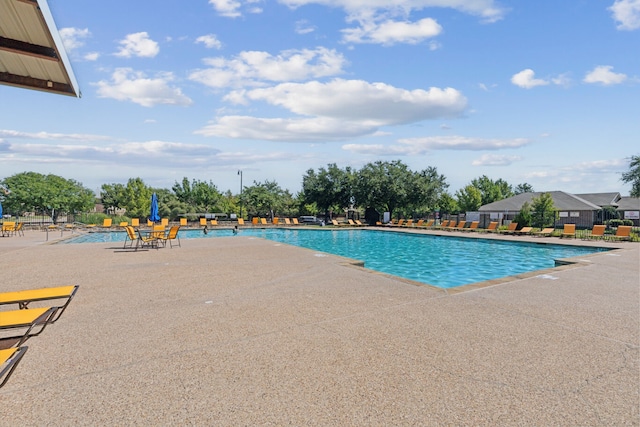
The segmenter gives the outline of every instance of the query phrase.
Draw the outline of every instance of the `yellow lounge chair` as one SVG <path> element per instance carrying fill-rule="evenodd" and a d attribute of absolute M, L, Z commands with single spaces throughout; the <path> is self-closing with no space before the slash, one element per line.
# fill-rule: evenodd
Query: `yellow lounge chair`
<path fill-rule="evenodd" d="M 272 220 L 272 223 L 275 225 L 279 225 L 279 219 L 278 217 L 274 217 Z"/>
<path fill-rule="evenodd" d="M 167 240 L 170 244 L 171 249 L 173 246 L 173 241 L 177 240 L 178 244 L 176 245 L 181 247 L 181 245 L 180 240 L 178 234 L 180 227 L 181 226 L 172 226 L 169 231 L 166 235 L 160 236 L 157 237 L 160 243 L 161 241 L 166 248 L 166 244 Z"/>
<path fill-rule="evenodd" d="M 266 218 L 260 218 L 260 224 L 263 225 L 267 225 L 267 221 Z"/>
<path fill-rule="evenodd" d="M 498 228 L 498 223 L 497 221 L 494 221 L 490 222 L 488 227 L 482 231 L 491 232 L 497 232 Z"/>
<path fill-rule="evenodd" d="M 403 225 L 405 221 L 404 219 L 399 219 L 396 225 L 395 223 L 394 225 L 399 226 L 403 226 Z"/>
<path fill-rule="evenodd" d="M 129 247 L 132 248 L 135 241 L 136 243 L 138 239 L 136 235 L 135 230 L 132 226 L 125 227 L 126 234 L 123 249 L 127 248 L 127 244 L 129 244 Z"/>
<path fill-rule="evenodd" d="M 66 300 L 63 305 L 58 307 L 55 316 L 50 321 L 50 323 L 55 323 L 66 309 L 78 290 L 79 285 L 64 286 L 48 288 L 44 288 L 6 292 L 0 293 L 0 305 L 17 304 L 19 309 L 27 309 L 30 303 L 40 301 L 61 299 Z"/>
<path fill-rule="evenodd" d="M 571 237 L 575 238 L 576 236 L 575 228 L 575 224 L 564 224 L 564 228 L 562 233 L 560 237 L 562 238 L 567 237 Z"/>
<path fill-rule="evenodd" d="M 606 228 L 606 226 L 604 225 L 594 225 L 591 231 L 591 233 L 585 236 L 585 239 L 603 239 Z"/>
<path fill-rule="evenodd" d="M 501 233 L 508 234 L 514 234 L 515 230 L 516 231 L 518 224 L 517 222 L 511 222 L 508 226 L 506 230 L 502 230 L 498 231 Z"/>
<path fill-rule="evenodd" d="M 154 222 L 148 219 L 147 220 L 147 225 L 148 227 L 152 227 L 154 226 Z"/>
<path fill-rule="evenodd" d="M 467 228 L 462 229 L 461 231 L 475 231 L 477 230 L 479 225 L 479 221 L 473 221 L 469 224 L 471 225 Z"/>
<path fill-rule="evenodd" d="M 431 219 L 427 221 L 423 226 L 427 228 L 433 227 L 435 220 L 433 219 Z"/>
<path fill-rule="evenodd" d="M 612 240 L 627 240 L 631 241 L 631 235 L 630 235 L 632 228 L 632 226 L 622 226 L 622 225 L 617 227 L 616 233 L 609 238 Z"/>
<path fill-rule="evenodd" d="M 237 219 L 238 225 L 244 225 L 245 223 L 244 224 L 244 220 L 243 218 L 239 218 Z"/>
<path fill-rule="evenodd" d="M 285 225 L 291 225 L 291 222 L 289 218 L 284 218 L 284 221 Z"/>
<path fill-rule="evenodd" d="M 124 222 L 120 222 L 119 225 L 121 227 L 125 227 L 129 225 L 127 221 L 122 221 Z"/>
<path fill-rule="evenodd" d="M 292 221 L 293 225 L 299 225 L 298 219 L 296 218 L 292 218 Z"/>
<path fill-rule="evenodd" d="M 523 227 L 523 228 L 519 230 L 516 230 L 512 233 L 515 234 L 520 235 L 531 234 L 533 227 L 526 226 L 528 227 Z"/>
<path fill-rule="evenodd" d="M 188 224 L 188 219 L 183 217 L 179 219 L 179 222 L 180 226 L 187 226 Z"/>
<path fill-rule="evenodd" d="M 555 228 L 551 227 L 547 227 L 549 228 L 544 228 L 540 231 L 533 234 L 536 236 L 543 237 L 550 237 L 555 230 Z"/>
<path fill-rule="evenodd" d="M 103 221 L 102 228 L 111 228 L 112 226 L 112 218 L 105 218 Z"/>
<path fill-rule="evenodd" d="M 22 358 L 26 352 L 28 348 L 27 346 L 16 348 L 11 348 L 0 350 L 0 388 L 2 388 L 7 382 L 17 367 Z"/>
<path fill-rule="evenodd" d="M 200 218 L 200 220 L 199 221 L 201 226 L 206 226 L 207 224 L 207 219 L 205 218 Z"/>
<path fill-rule="evenodd" d="M 444 220 L 440 223 L 439 227 L 442 228 L 448 227 L 450 220 Z"/>
<path fill-rule="evenodd" d="M 139 218 L 132 218 L 131 221 L 131 226 L 135 227 L 139 227 Z"/>
<path fill-rule="evenodd" d="M 355 224 L 358 226 L 364 226 L 366 225 L 359 220 L 355 220 Z"/>
<path fill-rule="evenodd" d="M 216 219 L 212 219 L 211 221 L 210 219 L 210 223 L 212 226 L 216 226 L 218 225 L 218 221 Z"/>
<path fill-rule="evenodd" d="M 18 222 L 14 229 L 12 233 L 14 235 L 19 235 L 24 236 L 24 231 L 23 229 L 24 223 L 20 222 Z"/>
<path fill-rule="evenodd" d="M 31 337 L 39 335 L 44 330 L 56 313 L 58 307 L 44 307 L 38 308 L 20 310 L 0 311 L 0 333 L 4 332 L 17 333 L 17 335 L 0 335 L 0 349 L 15 347 L 19 347 L 27 340 Z M 18 332 L 11 332 L 14 330 L 18 330 Z"/>

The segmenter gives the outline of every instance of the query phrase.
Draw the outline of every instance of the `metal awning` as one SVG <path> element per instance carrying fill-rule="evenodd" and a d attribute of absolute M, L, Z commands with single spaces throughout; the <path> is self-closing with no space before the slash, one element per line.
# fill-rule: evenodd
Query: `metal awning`
<path fill-rule="evenodd" d="M 0 83 L 19 87 L 72 96 L 80 97 L 80 92 L 57 29 L 54 22 L 46 0 L 0 0 Z"/>

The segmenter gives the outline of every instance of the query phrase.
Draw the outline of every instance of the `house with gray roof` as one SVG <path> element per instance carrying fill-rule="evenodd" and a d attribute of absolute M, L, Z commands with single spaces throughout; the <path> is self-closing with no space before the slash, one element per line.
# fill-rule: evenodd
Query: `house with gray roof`
<path fill-rule="evenodd" d="M 545 192 L 550 194 L 556 209 L 555 226 L 560 227 L 567 223 L 575 224 L 579 228 L 592 228 L 593 224 L 601 223 L 610 218 L 603 218 L 603 208 L 612 207 L 632 219 L 635 225 L 638 225 L 638 219 L 633 218 L 640 213 L 640 198 L 622 198 L 619 193 L 599 193 L 573 194 L 560 191 Z M 533 192 L 531 193 L 522 193 L 515 196 L 485 205 L 479 209 L 481 225 L 485 227 L 492 221 L 498 221 L 503 224 L 511 221 L 518 214 L 525 202 L 531 204 L 532 199 L 540 197 L 544 192 Z M 623 207 L 621 212 L 621 203 Z"/>

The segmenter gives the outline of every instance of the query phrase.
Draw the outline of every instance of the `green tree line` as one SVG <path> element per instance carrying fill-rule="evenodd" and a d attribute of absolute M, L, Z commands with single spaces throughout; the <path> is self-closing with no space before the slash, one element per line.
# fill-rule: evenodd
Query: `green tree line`
<path fill-rule="evenodd" d="M 274 181 L 256 182 L 243 187 L 241 193 L 221 192 L 213 182 L 184 178 L 170 189 L 149 187 L 140 177 L 129 179 L 126 184 L 117 183 L 103 184 L 98 196 L 77 181 L 53 175 L 44 175 L 33 172 L 19 173 L 1 180 L 0 184 L 5 190 L 0 196 L 5 212 L 20 216 L 28 211 L 48 215 L 55 223 L 59 214 L 73 214 L 91 211 L 97 202 L 103 205 L 106 213 L 112 213 L 120 209 L 126 211 L 126 216 L 144 218 L 149 214 L 151 196 L 154 192 L 158 195 L 160 216 L 174 219 L 182 215 L 209 213 L 241 214 L 250 217 L 317 215 L 330 218 L 353 209 L 392 213 L 392 217 L 419 217 L 437 211 L 447 215 L 479 210 L 480 206 L 522 193 L 534 191 L 531 185 L 524 183 L 513 186 L 502 179 L 493 180 L 484 175 L 475 179 L 452 195 L 447 191 L 449 186 L 444 175 L 431 166 L 415 172 L 400 160 L 371 162 L 357 170 L 350 167 L 341 168 L 334 163 L 315 169 L 310 169 L 302 176 L 302 190 L 294 195 Z M 640 194 L 640 156 L 631 156 L 629 169 L 620 180 L 632 183 L 632 196 Z M 542 207 L 534 206 L 532 222 L 544 222 L 544 216 L 548 210 L 547 201 L 543 200 Z"/>

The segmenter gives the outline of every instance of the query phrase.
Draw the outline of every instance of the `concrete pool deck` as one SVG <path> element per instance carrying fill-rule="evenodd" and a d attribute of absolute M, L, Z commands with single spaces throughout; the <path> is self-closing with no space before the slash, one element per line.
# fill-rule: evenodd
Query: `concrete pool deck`
<path fill-rule="evenodd" d="M 30 348 L 8 384 L 0 390 L 1 425 L 524 425 L 636 425 L 640 424 L 640 243 L 594 243 L 619 250 L 580 257 L 578 264 L 459 292 L 444 291 L 353 266 L 344 258 L 245 236 L 182 240 L 182 248 L 129 252 L 114 244 L 47 245 L 42 232 L 28 230 L 23 237 L 0 238 L 0 255 L 3 261 L 1 291 L 79 283 L 80 291 L 59 321 L 26 343 Z M 590 242 L 518 236 L 480 236 L 513 240 L 594 245 Z M 443 232 L 466 237 L 472 233 Z"/>

